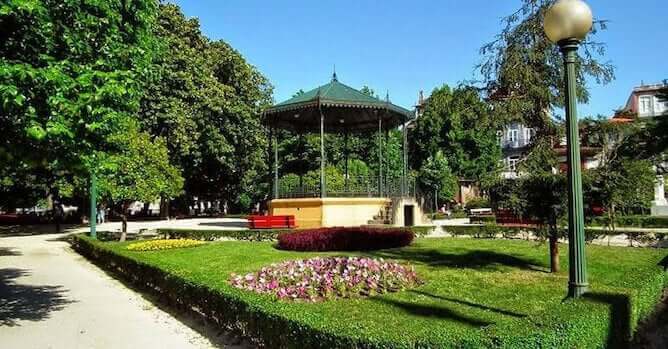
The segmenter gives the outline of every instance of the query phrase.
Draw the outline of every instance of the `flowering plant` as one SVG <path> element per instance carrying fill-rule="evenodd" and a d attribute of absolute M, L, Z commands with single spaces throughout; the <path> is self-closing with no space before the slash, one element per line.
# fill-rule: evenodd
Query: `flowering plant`
<path fill-rule="evenodd" d="M 363 257 L 338 257 L 318 258 L 284 262 L 264 267 L 259 272 L 242 275 L 232 274 L 230 282 L 234 287 L 251 291 L 262 294 L 274 294 L 278 299 L 293 300 L 305 300 L 314 302 L 336 298 L 346 298 L 379 294 L 398 291 L 407 287 L 417 286 L 421 283 L 412 266 L 383 260 Z"/>
<path fill-rule="evenodd" d="M 197 240 L 185 239 L 172 239 L 168 240 L 151 240 L 133 243 L 128 245 L 126 249 L 133 251 L 152 251 L 170 249 L 190 247 L 197 246 L 204 244 L 205 242 Z"/>
<path fill-rule="evenodd" d="M 298 231 L 280 234 L 278 237 L 278 247 L 285 250 L 308 251 L 364 251 L 402 247 L 410 244 L 414 238 L 413 232 L 404 228 L 383 228 L 361 227 L 335 227 L 331 228 L 322 228 Z"/>

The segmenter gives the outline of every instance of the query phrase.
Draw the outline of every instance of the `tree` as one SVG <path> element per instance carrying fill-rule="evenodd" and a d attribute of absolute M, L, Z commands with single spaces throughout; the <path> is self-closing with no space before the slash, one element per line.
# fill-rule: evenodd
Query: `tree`
<path fill-rule="evenodd" d="M 656 176 L 651 164 L 648 160 L 620 159 L 608 163 L 594 170 L 593 171 L 593 197 L 597 199 L 606 209 L 610 226 L 614 231 L 615 227 L 614 223 L 617 215 L 620 211 L 627 214 L 633 211 L 641 211 L 649 209 L 654 192 L 654 185 Z"/>
<path fill-rule="evenodd" d="M 584 119 L 581 124 L 584 137 L 583 144 L 600 149 L 598 167 L 591 171 L 592 190 L 589 194 L 590 200 L 599 202 L 605 207 L 612 227 L 614 228 L 614 221 L 618 210 L 627 213 L 633 211 L 641 211 L 649 208 L 653 195 L 655 175 L 650 159 L 655 159 L 659 153 L 650 156 L 651 148 L 658 149 L 647 144 L 657 140 L 647 138 L 645 142 L 641 141 L 651 133 L 646 126 L 637 121 L 632 123 L 616 123 L 600 117 L 595 119 Z"/>
<path fill-rule="evenodd" d="M 4 34 L 0 44 L 0 100 L 2 103 L 0 153 L 10 155 L 1 157 L 2 176 L 17 174 L 24 177 L 29 173 L 28 188 L 42 188 L 57 201 L 62 191 L 60 187 L 68 187 L 82 177 L 87 178 L 99 165 L 99 155 L 118 152 L 110 138 L 136 125 L 129 121 L 135 117 L 143 87 L 155 49 L 155 41 L 151 32 L 156 5 L 154 0 L 100 1 L 87 2 L 50 0 L 14 0 L 0 4 L 0 25 Z M 12 184 L 17 191 L 17 181 Z"/>
<path fill-rule="evenodd" d="M 480 50 L 483 60 L 478 66 L 486 90 L 493 104 L 495 116 L 504 124 L 514 121 L 518 121 L 537 130 L 538 136 L 553 135 L 555 130 L 552 120 L 553 110 L 564 106 L 563 86 L 564 68 L 562 56 L 557 46 L 549 41 L 543 31 L 543 18 L 546 11 L 555 0 L 522 0 L 522 4 L 518 10 L 503 19 L 504 27 L 492 42 L 484 45 Z M 605 54 L 606 44 L 594 40 L 598 31 L 606 29 L 607 24 L 606 20 L 595 20 L 592 32 L 580 46 L 581 58 L 577 65 L 577 97 L 579 102 L 587 103 L 589 96 L 586 84 L 587 79 L 592 79 L 598 83 L 606 84 L 614 79 L 614 68 L 610 62 L 601 61 Z"/>
<path fill-rule="evenodd" d="M 419 181 L 422 187 L 430 193 L 438 193 L 436 199 L 441 202 L 448 202 L 452 200 L 457 190 L 458 182 L 456 178 L 451 171 L 447 159 L 442 151 L 437 151 L 434 155 L 430 156 L 422 167 L 420 168 L 418 176 Z"/>
<path fill-rule="evenodd" d="M 261 199 L 266 193 L 269 171 L 267 158 L 268 136 L 260 121 L 261 110 L 271 102 L 272 89 L 267 80 L 235 50 L 223 41 L 211 41 L 201 34 L 198 20 L 186 19 L 177 6 L 172 4 L 162 4 L 159 8 L 158 24 L 155 29 L 155 34 L 163 44 L 154 65 L 157 74 L 150 84 L 142 101 L 140 114 L 143 128 L 155 136 L 165 138 L 171 161 L 181 169 L 185 180 L 186 203 L 196 197 L 200 200 L 228 200 L 239 208 L 246 205 L 245 201 Z"/>
<path fill-rule="evenodd" d="M 410 136 L 412 153 L 410 158 L 414 168 L 421 168 L 427 159 L 438 151 L 442 151 L 450 167 L 455 175 L 461 178 L 477 180 L 481 180 L 489 174 L 495 172 L 501 156 L 501 150 L 496 137 L 496 126 L 491 119 L 489 106 L 482 100 L 475 89 L 468 87 L 461 87 L 453 89 L 446 85 L 433 91 L 427 102 L 424 113 L 417 121 L 416 128 Z"/>
<path fill-rule="evenodd" d="M 120 213 L 122 220 L 122 230 L 121 241 L 125 241 L 127 230 L 127 217 L 128 205 L 134 201 L 151 202 L 161 197 L 172 197 L 179 194 L 183 185 L 183 181 L 178 169 L 169 163 L 169 157 L 163 139 L 159 138 L 154 139 L 144 133 L 138 132 L 134 133 L 121 133 L 111 137 L 111 141 L 116 143 L 122 150 L 111 155 L 101 154 L 104 166 L 96 170 L 99 183 L 99 196 L 108 200 L 120 209 Z"/>

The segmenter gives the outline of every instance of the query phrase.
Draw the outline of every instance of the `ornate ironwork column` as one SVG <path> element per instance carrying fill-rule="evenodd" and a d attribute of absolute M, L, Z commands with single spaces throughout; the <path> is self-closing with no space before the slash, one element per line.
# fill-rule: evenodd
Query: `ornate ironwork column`
<path fill-rule="evenodd" d="M 325 164 L 326 158 L 325 160 L 324 139 L 324 115 L 320 107 L 320 151 L 321 155 L 320 164 L 321 162 L 320 169 L 320 197 L 322 198 L 326 197 L 326 185 L 325 168 Z"/>
<path fill-rule="evenodd" d="M 274 186 L 273 184 L 274 190 L 274 199 L 280 199 L 279 182 L 279 176 L 278 153 L 278 134 L 277 130 L 273 130 L 273 134 L 272 141 L 274 153 Z"/>
<path fill-rule="evenodd" d="M 407 197 L 407 190 L 408 192 L 407 185 L 408 185 L 407 180 L 407 159 L 408 161 L 407 154 L 407 124 L 406 119 L 402 120 L 403 124 L 402 129 L 402 154 L 403 152 L 402 161 L 402 178 L 401 189 L 402 197 Z"/>
<path fill-rule="evenodd" d="M 382 118 L 379 113 L 378 120 L 378 158 L 379 178 L 378 189 L 379 197 L 383 197 L 383 159 L 382 148 L 383 142 L 382 137 L 383 139 L 382 130 Z"/>

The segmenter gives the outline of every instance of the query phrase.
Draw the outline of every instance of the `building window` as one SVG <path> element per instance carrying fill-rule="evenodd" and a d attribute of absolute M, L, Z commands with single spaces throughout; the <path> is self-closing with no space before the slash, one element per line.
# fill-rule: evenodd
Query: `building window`
<path fill-rule="evenodd" d="M 654 99 L 654 111 L 656 114 L 660 114 L 664 112 L 664 106 L 665 104 L 660 98 L 656 97 Z"/>
<path fill-rule="evenodd" d="M 519 157 L 517 156 L 513 156 L 515 157 L 509 157 L 508 160 L 508 167 L 509 171 L 514 172 L 518 171 L 517 170 L 517 165 L 519 161 Z"/>
<path fill-rule="evenodd" d="M 518 130 L 516 129 L 512 129 L 508 131 L 508 141 L 511 143 L 515 143 L 517 142 L 518 134 Z"/>
<path fill-rule="evenodd" d="M 652 112 L 652 96 L 640 96 L 639 101 L 639 113 L 644 115 L 651 114 Z"/>
<path fill-rule="evenodd" d="M 524 131 L 524 140 L 526 144 L 529 144 L 531 141 L 533 133 L 533 129 L 529 128 L 525 128 Z"/>

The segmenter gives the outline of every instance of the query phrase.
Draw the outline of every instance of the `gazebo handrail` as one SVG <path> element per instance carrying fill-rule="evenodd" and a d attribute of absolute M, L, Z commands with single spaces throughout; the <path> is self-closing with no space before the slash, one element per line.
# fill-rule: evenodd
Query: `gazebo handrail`
<path fill-rule="evenodd" d="M 331 197 L 396 197 L 413 196 L 415 193 L 415 179 L 398 177 L 384 178 L 382 188 L 380 185 L 379 178 L 375 176 L 350 176 L 347 181 L 344 174 L 332 181 L 332 177 L 327 183 L 327 195 Z M 320 184 L 306 183 L 299 184 L 292 181 L 286 181 L 285 178 L 280 178 L 278 184 L 278 198 L 308 198 L 320 196 Z"/>

